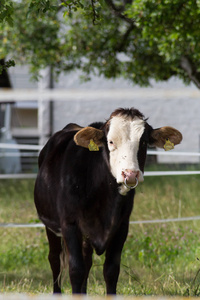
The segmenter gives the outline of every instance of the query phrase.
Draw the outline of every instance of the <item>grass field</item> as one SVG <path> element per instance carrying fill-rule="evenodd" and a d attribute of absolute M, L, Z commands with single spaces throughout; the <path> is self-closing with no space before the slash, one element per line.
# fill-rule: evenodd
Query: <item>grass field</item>
<path fill-rule="evenodd" d="M 118 284 L 118 294 L 129 295 L 167 295 L 200 296 L 200 220 L 174 223 L 156 224 L 130 225 L 129 235 L 123 251 L 120 276 Z M 48 246 L 43 228 L 33 228 L 29 229 L 21 228 L 16 229 L 0 228 L 0 292 L 24 293 L 35 294 L 52 292 L 52 276 L 47 258 L 48 252 Z M 183 217 L 200 215 L 200 176 L 167 176 L 165 177 L 146 177 L 145 182 L 138 187 L 135 199 L 135 206 L 130 220 L 142 220 Z M 0 223 L 17 222 L 29 223 L 38 220 L 33 203 L 33 180 L 1 180 L 0 185 Z M 102 272 L 104 257 L 94 256 L 94 262 L 89 279 L 88 291 L 90 295 L 105 295 L 105 287 Z M 67 294 L 71 293 L 68 275 L 67 274 L 62 291 Z"/>

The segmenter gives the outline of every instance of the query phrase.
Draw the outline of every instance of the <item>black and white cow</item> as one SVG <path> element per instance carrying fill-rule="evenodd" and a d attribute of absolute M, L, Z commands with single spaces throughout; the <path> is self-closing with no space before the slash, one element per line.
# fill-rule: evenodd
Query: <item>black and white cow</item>
<path fill-rule="evenodd" d="M 53 135 L 42 150 L 39 157 L 39 170 L 34 190 L 35 203 L 39 217 L 45 225 L 49 244 L 49 261 L 52 269 L 53 277 L 54 293 L 61 293 L 60 280 L 61 263 L 60 258 L 63 249 L 67 252 L 69 268 L 69 274 L 73 293 L 86 293 L 88 276 L 92 263 L 92 254 L 94 249 L 99 256 L 106 251 L 103 273 L 108 294 L 115 294 L 120 268 L 121 252 L 128 233 L 129 219 L 132 209 L 136 185 L 143 180 L 143 175 L 147 148 L 147 144 L 163 148 L 166 143 L 170 143 L 170 147 L 181 142 L 182 136 L 179 131 L 171 127 L 165 127 L 154 129 L 148 124 L 143 115 L 137 109 L 118 109 L 112 113 L 109 119 L 104 123 L 96 123 L 84 128 L 74 124 L 69 124 L 62 130 Z"/>

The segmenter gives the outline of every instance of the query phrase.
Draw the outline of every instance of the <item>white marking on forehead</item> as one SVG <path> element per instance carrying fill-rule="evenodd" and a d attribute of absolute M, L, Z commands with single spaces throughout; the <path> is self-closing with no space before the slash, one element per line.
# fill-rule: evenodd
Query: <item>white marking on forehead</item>
<path fill-rule="evenodd" d="M 110 124 L 110 128 L 108 134 L 108 139 L 112 137 L 114 139 L 117 141 L 129 139 L 130 140 L 135 140 L 139 141 L 144 131 L 144 120 L 140 119 L 141 118 L 136 117 L 132 120 L 128 117 L 120 116 L 116 116 L 111 119 Z"/>

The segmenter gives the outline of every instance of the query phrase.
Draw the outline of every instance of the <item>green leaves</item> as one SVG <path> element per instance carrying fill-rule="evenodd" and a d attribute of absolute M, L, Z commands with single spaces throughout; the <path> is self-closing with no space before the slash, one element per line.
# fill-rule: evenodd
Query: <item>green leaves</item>
<path fill-rule="evenodd" d="M 60 4 L 70 10 L 77 11 L 79 7 L 80 8 L 83 9 L 84 7 L 84 6 L 81 2 L 80 0 L 74 0 L 76 1 L 72 0 L 67 0 L 63 2 Z"/>
<path fill-rule="evenodd" d="M 7 22 L 11 27 L 13 24 L 13 16 L 12 16 L 14 12 L 13 6 L 13 2 L 10 0 L 1 0 L 0 7 L 0 22 L 2 22 L 6 23 Z"/>
<path fill-rule="evenodd" d="M 6 61 L 2 66 L 0 63 L 0 73 L 1 75 L 2 71 L 8 68 L 16 66 L 15 65 L 15 61 L 13 60 L 10 60 Z"/>
<path fill-rule="evenodd" d="M 154 50 L 155 56 L 157 55 L 162 58 L 163 61 L 171 66 L 171 74 L 180 75 L 185 81 L 186 73 L 184 74 L 180 66 L 181 56 L 188 55 L 193 63 L 198 67 L 199 63 L 199 55 L 198 57 L 200 43 L 199 42 L 200 37 L 199 33 L 200 23 L 200 18 L 199 1 L 191 0 L 192 1 L 177 0 L 163 1 L 135 0 L 127 9 L 128 16 L 134 18 L 139 29 L 141 29 L 141 36 L 144 41 L 148 42 L 149 47 Z"/>
<path fill-rule="evenodd" d="M 43 14 L 44 14 L 50 11 L 56 11 L 58 10 L 58 6 L 55 4 L 51 4 L 55 2 L 56 1 L 45 0 L 32 0 L 29 5 L 27 15 L 35 13 L 38 14 L 42 13 Z"/>
<path fill-rule="evenodd" d="M 158 80 L 166 80 L 175 74 L 187 82 L 193 79 L 181 65 L 181 58 L 187 56 L 192 63 L 196 80 L 200 82 L 200 33 L 200 0 L 137 0 L 131 1 L 101 0 L 66 0 L 60 2 L 56 0 L 26 0 L 20 1 L 2 0 L 0 6 L 0 20 L 4 20 L 0 25 L 2 36 L 0 43 L 0 58 L 8 54 L 19 62 L 29 64 L 33 73 L 37 76 L 41 68 L 51 65 L 56 73 L 72 70 L 78 68 L 82 70 L 87 80 L 92 73 L 110 78 L 123 77 L 134 83 L 142 85 L 148 85 L 151 78 Z M 120 58 L 121 53 L 125 56 L 125 60 Z M 124 6 L 127 1 L 128 5 Z"/>

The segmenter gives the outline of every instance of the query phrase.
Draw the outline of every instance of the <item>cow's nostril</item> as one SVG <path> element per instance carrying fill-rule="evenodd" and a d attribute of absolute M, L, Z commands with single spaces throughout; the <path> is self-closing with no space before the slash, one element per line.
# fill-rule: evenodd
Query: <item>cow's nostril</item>
<path fill-rule="evenodd" d="M 140 173 L 138 170 L 136 174 L 137 179 L 139 179 Z"/>
<path fill-rule="evenodd" d="M 127 170 L 123 171 L 122 170 L 122 175 L 124 179 L 128 178 L 130 176 L 127 174 L 130 174 L 125 171 Z"/>
<path fill-rule="evenodd" d="M 138 171 L 134 170 L 126 169 L 122 171 L 122 175 L 124 180 L 126 179 L 127 183 L 135 183 L 136 179 L 140 180 L 139 179 L 140 172 L 137 170 Z"/>

